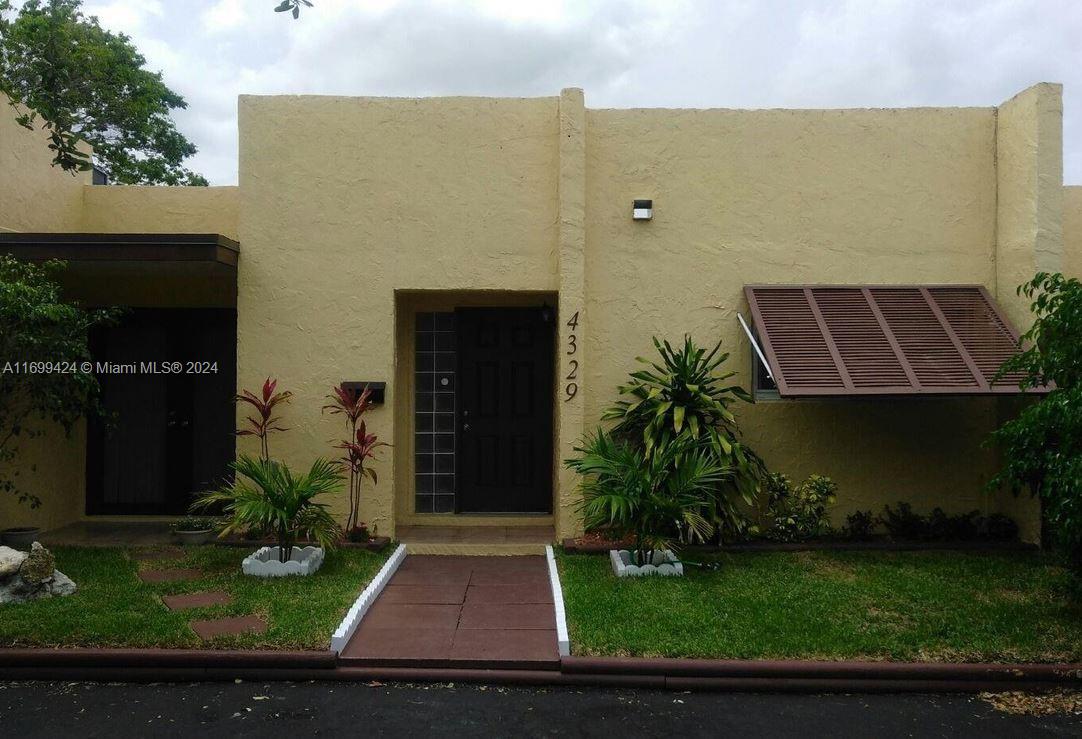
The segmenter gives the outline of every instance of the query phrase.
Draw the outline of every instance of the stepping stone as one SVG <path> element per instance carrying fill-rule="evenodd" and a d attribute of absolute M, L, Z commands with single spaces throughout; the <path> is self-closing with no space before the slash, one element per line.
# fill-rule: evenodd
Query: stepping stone
<path fill-rule="evenodd" d="M 468 602 L 463 606 L 458 627 L 459 632 L 466 630 L 479 630 L 496 629 L 500 630 L 537 629 L 554 630 L 556 626 L 553 606 L 546 604 L 507 604 Z"/>
<path fill-rule="evenodd" d="M 232 597 L 229 593 L 222 591 L 207 591 L 188 594 L 162 596 L 162 600 L 169 609 L 174 611 L 195 608 L 202 608 L 217 605 L 225 605 L 232 602 Z"/>
<path fill-rule="evenodd" d="M 136 561 L 148 561 L 171 560 L 179 559 L 184 557 L 186 553 L 178 547 L 171 547 L 159 549 L 146 549 L 130 550 L 130 558 Z"/>
<path fill-rule="evenodd" d="M 145 570 L 138 573 L 139 579 L 146 583 L 162 583 L 198 579 L 204 574 L 198 569 L 163 569 L 161 570 Z"/>
<path fill-rule="evenodd" d="M 268 629 L 268 623 L 256 616 L 249 615 L 216 619 L 191 621 L 189 625 L 200 638 L 206 641 L 222 635 L 237 635 L 249 633 L 263 633 Z"/>

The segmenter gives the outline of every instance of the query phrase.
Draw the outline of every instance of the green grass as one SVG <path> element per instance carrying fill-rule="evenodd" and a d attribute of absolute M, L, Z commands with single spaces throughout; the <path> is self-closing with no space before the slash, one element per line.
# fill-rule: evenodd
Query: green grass
<path fill-rule="evenodd" d="M 882 552 L 792 552 L 721 555 L 721 571 L 689 570 L 684 578 L 615 578 L 607 557 L 562 554 L 558 557 L 574 654 L 752 659 L 869 659 L 955 661 L 1077 661 L 1082 659 L 1082 604 L 1073 596 L 1068 572 L 1038 553 Z"/>
<path fill-rule="evenodd" d="M 354 599 L 380 568 L 393 549 L 378 554 L 358 549 L 345 549 L 329 553 L 321 569 L 314 576 L 265 579 L 245 576 L 240 572 L 241 561 L 249 552 L 241 548 L 208 546 L 188 548 L 183 559 L 165 562 L 133 562 L 125 549 L 56 547 L 57 567 L 75 581 L 79 591 L 73 596 L 47 599 L 24 604 L 0 606 L 0 646 L 185 647 L 291 649 L 328 649 L 331 634 Z M 270 625 L 265 634 L 223 637 L 204 643 L 187 626 L 190 620 L 249 614 L 261 615 Z M 166 608 L 159 596 L 219 589 L 233 594 L 232 604 L 173 612 Z M 135 574 L 141 569 L 199 567 L 206 576 L 193 581 L 145 585 Z"/>

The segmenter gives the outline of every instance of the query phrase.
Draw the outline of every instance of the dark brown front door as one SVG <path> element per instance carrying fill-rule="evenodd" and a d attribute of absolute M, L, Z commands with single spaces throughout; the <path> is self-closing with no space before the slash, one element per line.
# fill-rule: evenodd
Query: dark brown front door
<path fill-rule="evenodd" d="M 457 456 L 458 492 L 456 509 L 460 512 L 552 512 L 553 416 L 552 410 L 554 349 L 553 310 L 537 308 L 457 309 L 459 381 L 457 418 L 459 442 Z"/>

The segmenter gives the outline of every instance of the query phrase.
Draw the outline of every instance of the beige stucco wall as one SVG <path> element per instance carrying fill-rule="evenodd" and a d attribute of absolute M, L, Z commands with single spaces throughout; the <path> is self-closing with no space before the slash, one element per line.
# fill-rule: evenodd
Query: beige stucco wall
<path fill-rule="evenodd" d="M 677 340 L 687 331 L 702 345 L 721 340 L 742 385 L 749 386 L 750 348 L 739 327 L 735 313 L 747 310 L 741 290 L 746 283 L 979 283 L 996 290 L 996 112 L 994 108 L 950 109 L 801 111 L 667 110 L 587 110 L 587 254 L 586 417 L 589 425 L 616 396 L 616 387 L 635 366 L 634 355 L 652 356 L 651 335 Z M 982 488 L 992 471 L 994 456 L 980 446 L 996 422 L 996 401 L 985 399 L 763 401 L 738 412 L 749 443 L 772 467 L 798 479 L 815 472 L 833 477 L 841 488 L 833 517 L 837 525 L 855 508 L 881 511 L 884 503 L 905 500 L 924 510 L 938 505 L 949 511 L 1000 508 L 1004 501 L 990 500 Z M 653 198 L 654 220 L 636 223 L 629 217 L 633 198 Z"/>
<path fill-rule="evenodd" d="M 103 233 L 216 233 L 236 240 L 238 236 L 237 226 L 239 194 L 238 187 L 87 186 L 84 195 L 84 204 L 80 230 Z"/>
<path fill-rule="evenodd" d="M 1064 187 L 1063 233 L 1064 237 L 1064 273 L 1068 275 L 1082 279 L 1082 186 Z"/>
<path fill-rule="evenodd" d="M 394 439 L 396 394 L 409 391 L 395 385 L 395 290 L 556 290 L 558 114 L 556 98 L 522 99 L 443 98 L 427 100 L 300 96 L 242 97 L 240 101 L 240 233 L 242 248 L 238 305 L 238 381 L 251 388 L 271 374 L 296 395 L 284 414 L 291 430 L 274 438 L 271 449 L 293 465 L 308 466 L 317 455 L 329 455 L 340 424 L 319 412 L 329 390 L 343 380 L 387 380 L 387 405 L 372 412 L 368 427 L 387 441 Z M 361 519 L 391 534 L 397 448 L 385 449 L 378 464 L 379 484 L 366 490 Z"/>
<path fill-rule="evenodd" d="M 48 137 L 40 128 L 30 131 L 18 125 L 15 120 L 16 113 L 8 104 L 7 98 L 0 94 L 0 230 L 19 231 L 64 231 L 77 230 L 82 216 L 82 200 L 84 183 L 90 183 L 90 172 L 68 173 L 52 165 L 52 153 L 48 146 Z"/>

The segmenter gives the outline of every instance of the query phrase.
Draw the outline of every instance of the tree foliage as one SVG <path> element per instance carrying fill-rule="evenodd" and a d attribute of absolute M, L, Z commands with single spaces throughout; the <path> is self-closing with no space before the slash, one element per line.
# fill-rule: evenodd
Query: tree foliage
<path fill-rule="evenodd" d="M 161 74 L 145 69 L 146 61 L 125 34 L 115 34 L 102 28 L 95 16 L 86 16 L 80 11 L 81 0 L 28 0 L 13 17 L 10 0 L 0 0 L 0 91 L 7 95 L 21 125 L 31 130 L 38 125 L 47 131 L 55 165 L 71 173 L 90 169 L 89 157 L 80 147 L 82 141 L 92 145 L 96 160 L 115 182 L 129 184 L 206 185 L 206 179 L 181 165 L 184 159 L 196 153 L 196 146 L 177 130 L 170 111 L 187 107 L 184 98 L 165 85 Z"/>
<path fill-rule="evenodd" d="M 40 498 L 25 488 L 18 479 L 18 470 L 11 470 L 21 440 L 44 433 L 44 421 L 56 422 L 69 431 L 77 419 L 97 409 L 98 385 L 96 377 L 82 365 L 91 359 L 87 344 L 87 332 L 93 326 L 114 320 L 118 312 L 114 309 L 88 311 L 62 299 L 56 276 L 64 267 L 62 262 L 52 261 L 39 265 L 18 261 L 9 256 L 0 256 L 0 492 L 15 494 L 20 501 L 35 508 L 40 505 Z"/>
<path fill-rule="evenodd" d="M 989 483 L 993 488 L 1005 485 L 1016 492 L 1026 489 L 1042 499 L 1045 517 L 1058 541 L 1082 564 L 1082 282 L 1058 273 L 1042 273 L 1018 288 L 1018 293 L 1030 299 L 1035 322 L 1022 337 L 1024 349 L 1003 365 L 999 374 L 1022 373 L 1020 386 L 1025 389 L 1054 382 L 1054 388 L 1038 402 L 1029 405 L 1014 419 L 1005 424 L 992 435 L 1002 452 L 1003 467 Z"/>

